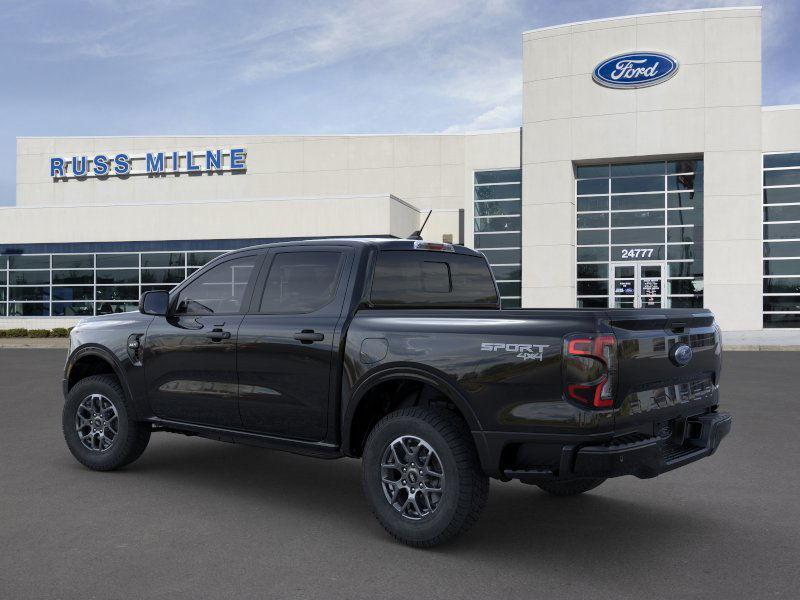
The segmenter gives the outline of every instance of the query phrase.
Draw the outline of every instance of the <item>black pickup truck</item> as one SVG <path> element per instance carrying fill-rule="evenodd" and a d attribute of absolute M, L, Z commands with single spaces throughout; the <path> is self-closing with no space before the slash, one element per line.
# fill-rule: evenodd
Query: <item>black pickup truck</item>
<path fill-rule="evenodd" d="M 333 239 L 263 245 L 228 253 L 200 269 L 171 292 L 151 291 L 142 295 L 139 312 L 89 317 L 72 330 L 64 378 L 63 433 L 75 459 L 94 470 L 118 469 L 140 457 L 153 431 L 166 431 L 295 452 L 323 458 L 362 457 L 364 494 L 379 521 L 394 538 L 414 546 L 433 546 L 467 529 L 478 517 L 487 500 L 490 478 L 528 482 L 560 497 L 586 492 L 611 477 L 629 474 L 646 479 L 713 454 L 731 426 L 731 416 L 718 411 L 722 340 L 712 312 L 700 309 L 540 309 L 500 310 L 497 287 L 484 256 L 465 247 L 398 239 Z"/>

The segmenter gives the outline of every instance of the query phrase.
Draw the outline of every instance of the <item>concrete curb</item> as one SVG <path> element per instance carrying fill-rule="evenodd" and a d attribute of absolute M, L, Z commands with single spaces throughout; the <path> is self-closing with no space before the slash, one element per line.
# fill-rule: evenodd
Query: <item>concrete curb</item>
<path fill-rule="evenodd" d="M 66 350 L 68 348 L 69 338 L 0 338 L 0 348 L 17 349 L 29 348 L 36 349 L 62 349 Z"/>
<path fill-rule="evenodd" d="M 800 351 L 800 346 L 794 345 L 746 344 L 741 344 L 727 345 L 723 343 L 723 352 L 736 351 Z"/>

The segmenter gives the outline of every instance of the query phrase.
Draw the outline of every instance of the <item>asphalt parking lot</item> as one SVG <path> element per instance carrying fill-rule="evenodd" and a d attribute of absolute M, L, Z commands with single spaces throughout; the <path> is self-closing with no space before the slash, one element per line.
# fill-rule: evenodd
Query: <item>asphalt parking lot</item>
<path fill-rule="evenodd" d="M 734 414 L 734 429 L 715 456 L 647 482 L 629 478 L 613 479 L 584 497 L 554 499 L 530 485 L 492 483 L 489 505 L 477 527 L 452 544 L 429 551 L 414 550 L 392 542 L 369 513 L 360 491 L 360 463 L 352 460 L 324 461 L 170 434 L 155 434 L 142 458 L 122 472 L 92 473 L 71 459 L 60 430 L 62 350 L 0 350 L 0 440 L 0 598 L 382 598 L 673 598 L 797 598 L 800 551 L 800 393 L 792 381 L 800 364 L 800 353 L 727 353 L 723 372 L 725 409 Z"/>

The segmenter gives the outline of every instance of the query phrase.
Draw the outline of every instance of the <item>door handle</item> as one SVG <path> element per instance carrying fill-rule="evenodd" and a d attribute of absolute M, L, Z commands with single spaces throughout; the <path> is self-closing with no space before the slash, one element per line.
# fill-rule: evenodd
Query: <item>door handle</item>
<path fill-rule="evenodd" d="M 206 336 L 212 341 L 220 341 L 231 338 L 230 332 L 222 330 L 218 328 L 213 330 Z"/>
<path fill-rule="evenodd" d="M 324 334 L 315 332 L 312 330 L 303 330 L 294 334 L 294 339 L 300 341 L 305 344 L 312 343 L 316 341 L 324 341 Z"/>

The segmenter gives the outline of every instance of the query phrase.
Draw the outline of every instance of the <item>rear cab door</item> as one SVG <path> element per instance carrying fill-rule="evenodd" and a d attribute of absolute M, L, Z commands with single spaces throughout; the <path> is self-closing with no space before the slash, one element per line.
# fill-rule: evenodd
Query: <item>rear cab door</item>
<path fill-rule="evenodd" d="M 355 251 L 352 247 L 332 245 L 282 246 L 270 250 L 255 287 L 249 311 L 240 325 L 237 355 L 239 386 L 239 406 L 243 427 L 249 430 L 287 438 L 321 441 L 326 438 L 329 412 L 333 397 L 331 383 L 337 363 L 339 332 L 353 268 Z"/>

